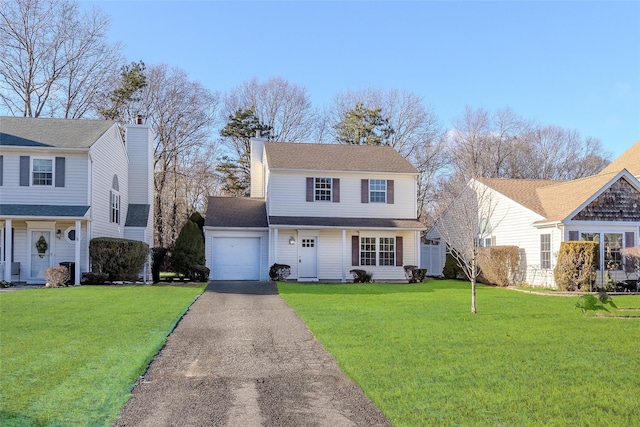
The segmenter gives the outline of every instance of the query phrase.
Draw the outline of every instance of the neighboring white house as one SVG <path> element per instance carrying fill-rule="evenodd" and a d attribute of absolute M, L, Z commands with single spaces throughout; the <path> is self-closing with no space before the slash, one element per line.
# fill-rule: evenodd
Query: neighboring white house
<path fill-rule="evenodd" d="M 0 278 L 9 281 L 19 281 L 35 284 L 44 283 L 46 268 L 64 263 L 74 263 L 74 283 L 79 285 L 82 272 L 89 271 L 89 241 L 95 237 L 117 237 L 143 241 L 153 246 L 153 132 L 149 126 L 140 123 L 126 126 L 124 142 L 119 127 L 114 121 L 10 117 L 0 117 Z"/>
<path fill-rule="evenodd" d="M 302 281 L 346 281 L 351 278 L 350 269 L 362 269 L 372 272 L 375 281 L 406 281 L 403 265 L 420 265 L 420 232 L 425 228 L 417 219 L 417 170 L 391 147 L 267 142 L 251 139 L 251 198 L 210 197 L 205 221 L 206 258 L 212 280 L 266 280 L 270 265 L 275 263 L 291 265 L 291 279 Z"/>
<path fill-rule="evenodd" d="M 479 191 L 487 190 L 494 212 L 488 220 L 490 232 L 479 241 L 480 245 L 514 245 L 520 248 L 521 258 L 520 279 L 531 285 L 556 287 L 553 272 L 561 242 L 572 240 L 591 240 L 600 242 L 600 267 L 597 277 L 598 282 L 604 281 L 604 271 L 609 267 L 614 280 L 635 278 L 620 253 L 621 248 L 639 245 L 640 236 L 640 140 L 597 175 L 570 181 L 554 181 L 507 179 L 477 179 Z M 430 260 L 424 261 L 437 269 L 430 271 L 437 275 L 443 270 L 447 247 L 438 232 L 439 227 L 435 226 L 426 233 L 427 248 L 423 247 L 423 253 L 433 254 Z M 445 215 L 438 220 L 446 223 L 452 220 Z"/>

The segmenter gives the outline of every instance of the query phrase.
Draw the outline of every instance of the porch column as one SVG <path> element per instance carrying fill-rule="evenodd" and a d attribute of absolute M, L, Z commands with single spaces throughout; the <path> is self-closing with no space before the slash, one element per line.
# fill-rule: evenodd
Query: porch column
<path fill-rule="evenodd" d="M 4 246 L 5 253 L 5 263 L 4 280 L 11 283 L 11 263 L 13 260 L 11 256 L 12 252 L 12 236 L 11 232 L 12 226 L 12 219 L 5 219 L 5 248 Z"/>
<path fill-rule="evenodd" d="M 76 219 L 75 224 L 75 257 L 74 261 L 75 263 L 74 276 L 73 281 L 74 279 L 74 285 L 80 285 L 80 278 L 81 274 L 80 272 L 81 268 L 80 260 L 81 248 L 80 244 L 81 240 L 81 221 Z"/>
<path fill-rule="evenodd" d="M 346 229 L 342 229 L 342 253 L 341 262 L 342 266 L 341 271 L 342 276 L 341 278 L 341 282 L 344 283 L 346 282 L 346 267 L 345 263 L 346 251 Z"/>
<path fill-rule="evenodd" d="M 421 232 L 416 230 L 415 235 L 415 251 L 416 255 L 415 257 L 415 261 L 417 268 L 422 268 L 421 263 L 421 249 L 422 245 L 421 244 L 421 240 L 420 235 L 421 237 Z"/>
<path fill-rule="evenodd" d="M 278 263 L 278 243 L 279 231 L 276 227 L 273 231 L 274 240 L 273 245 L 273 263 Z"/>

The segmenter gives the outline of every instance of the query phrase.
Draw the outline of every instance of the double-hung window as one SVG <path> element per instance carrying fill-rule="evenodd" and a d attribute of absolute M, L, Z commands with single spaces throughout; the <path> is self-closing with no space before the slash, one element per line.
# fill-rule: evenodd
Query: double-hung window
<path fill-rule="evenodd" d="M 540 234 L 540 263 L 542 269 L 551 269 L 551 234 Z"/>
<path fill-rule="evenodd" d="M 386 203 L 387 184 L 385 179 L 369 179 L 369 203 Z"/>
<path fill-rule="evenodd" d="M 623 240 L 623 235 L 620 233 L 604 233 L 604 257 L 605 267 L 610 270 L 617 270 L 622 268 L 622 258 L 621 251 Z"/>
<path fill-rule="evenodd" d="M 360 237 L 360 266 L 395 266 L 395 262 L 396 250 L 395 246 L 396 242 L 394 237 Z"/>
<path fill-rule="evenodd" d="M 45 186 L 53 186 L 53 160 L 51 159 L 34 158 L 32 161 L 32 185 Z"/>
<path fill-rule="evenodd" d="M 314 178 L 314 195 L 315 193 L 314 201 L 332 201 L 332 178 Z"/>
<path fill-rule="evenodd" d="M 112 188 L 110 194 L 110 222 L 120 224 L 120 198 L 118 178 L 117 175 L 114 175 L 112 183 Z"/>

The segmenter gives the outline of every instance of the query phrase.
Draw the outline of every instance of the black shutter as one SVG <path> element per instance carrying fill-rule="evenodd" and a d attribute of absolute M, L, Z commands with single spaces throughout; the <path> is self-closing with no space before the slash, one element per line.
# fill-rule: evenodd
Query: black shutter
<path fill-rule="evenodd" d="M 20 186 L 29 186 L 30 184 L 29 174 L 30 174 L 30 156 L 20 156 Z"/>
<path fill-rule="evenodd" d="M 333 178 L 332 183 L 332 189 L 333 195 L 332 193 L 333 202 L 335 203 L 339 203 L 340 201 L 340 179 Z"/>
<path fill-rule="evenodd" d="M 313 202 L 314 200 L 314 178 L 312 177 L 307 177 L 306 180 L 306 201 L 309 202 Z"/>
<path fill-rule="evenodd" d="M 355 235 L 356 236 L 352 236 L 352 266 L 359 266 L 360 262 L 359 255 L 359 236 Z"/>
<path fill-rule="evenodd" d="M 3 155 L 0 155 L 0 186 L 4 185 L 3 184 Z"/>
<path fill-rule="evenodd" d="M 386 181 L 387 187 L 387 204 L 394 204 L 394 180 L 388 180 Z"/>
<path fill-rule="evenodd" d="M 361 182 L 361 203 L 368 203 L 369 201 L 369 183 L 368 179 L 362 179 Z"/>
<path fill-rule="evenodd" d="M 55 157 L 55 187 L 65 187 L 65 157 Z"/>
<path fill-rule="evenodd" d="M 396 266 L 403 266 L 403 237 L 401 236 L 396 236 Z"/>

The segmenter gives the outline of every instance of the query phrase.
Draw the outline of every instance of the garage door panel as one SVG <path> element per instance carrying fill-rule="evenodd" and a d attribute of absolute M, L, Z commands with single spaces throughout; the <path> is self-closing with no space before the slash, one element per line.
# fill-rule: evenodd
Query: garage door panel
<path fill-rule="evenodd" d="M 212 270 L 214 280 L 259 280 L 260 256 L 260 238 L 238 237 L 218 237 L 213 239 L 212 258 Z"/>

